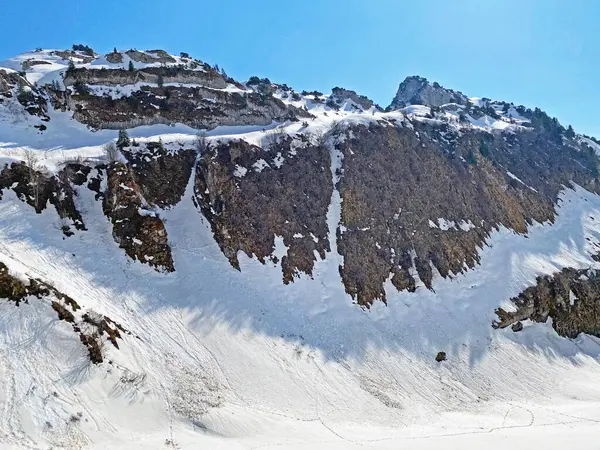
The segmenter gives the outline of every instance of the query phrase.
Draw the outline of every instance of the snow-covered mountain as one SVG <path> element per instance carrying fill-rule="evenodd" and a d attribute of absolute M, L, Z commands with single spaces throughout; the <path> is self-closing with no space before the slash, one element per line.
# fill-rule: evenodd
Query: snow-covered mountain
<path fill-rule="evenodd" d="M 540 110 L 461 94 L 420 77 L 407 77 L 386 111 L 356 92 L 336 86 L 330 94 L 302 91 L 255 77 L 243 82 L 184 53 L 176 56 L 160 50 L 98 53 L 82 45 L 70 50 L 35 50 L 0 63 L 0 299 L 0 447 L 12 448 L 427 448 L 470 448 L 538 445 L 586 448 L 600 429 L 600 338 L 600 189 L 597 140 L 574 132 Z"/>

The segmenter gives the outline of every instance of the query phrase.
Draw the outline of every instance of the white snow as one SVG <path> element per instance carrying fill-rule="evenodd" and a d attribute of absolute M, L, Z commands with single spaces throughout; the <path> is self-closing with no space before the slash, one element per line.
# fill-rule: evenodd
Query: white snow
<path fill-rule="evenodd" d="M 259 159 L 259 160 L 255 162 L 252 166 L 255 172 L 261 172 L 266 168 L 270 168 L 269 164 L 263 159 Z"/>
<path fill-rule="evenodd" d="M 535 192 L 537 192 L 537 190 L 523 182 L 523 181 L 511 172 L 509 171 L 506 172 L 509 177 L 519 182 L 531 190 Z"/>
<path fill-rule="evenodd" d="M 447 231 L 453 229 L 459 229 L 466 232 L 477 227 L 469 220 L 462 220 L 457 223 L 454 221 L 442 218 L 438 218 L 437 223 L 431 220 L 427 221 L 430 228 L 435 228 L 439 229 L 443 231 Z"/>
<path fill-rule="evenodd" d="M 583 143 L 592 148 L 596 153 L 596 154 L 600 155 L 600 145 L 588 138 L 583 136 L 578 136 L 578 140 L 582 143 Z"/>
<path fill-rule="evenodd" d="M 245 176 L 248 170 L 248 169 L 242 166 L 236 164 L 234 172 L 234 176 L 238 177 L 242 178 L 241 177 Z"/>

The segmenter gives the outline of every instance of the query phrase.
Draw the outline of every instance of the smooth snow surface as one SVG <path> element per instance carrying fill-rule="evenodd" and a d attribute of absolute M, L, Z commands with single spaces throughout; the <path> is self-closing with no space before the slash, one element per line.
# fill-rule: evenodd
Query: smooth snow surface
<path fill-rule="evenodd" d="M 77 335 L 42 301 L 35 299 L 18 307 L 9 302 L 0 302 L 0 448 L 57 449 L 140 449 L 169 448 L 192 449 L 432 449 L 596 448 L 600 429 L 600 339 L 584 335 L 572 340 L 557 336 L 550 324 L 524 323 L 523 332 L 492 329 L 496 307 L 511 308 L 510 299 L 535 281 L 536 275 L 553 273 L 564 267 L 600 267 L 591 257 L 600 239 L 600 198 L 580 188 L 562 192 L 555 224 L 535 224 L 526 238 L 504 229 L 494 233 L 481 255 L 481 266 L 453 279 L 434 278 L 435 293 L 419 286 L 416 293 L 397 293 L 390 282 L 386 285 L 388 307 L 378 302 L 368 311 L 354 305 L 341 284 L 335 233 L 340 216 L 341 198 L 334 190 L 327 217 L 332 252 L 316 264 L 313 280 L 305 276 L 288 286 L 281 284 L 281 269 L 240 255 L 241 272 L 234 270 L 220 251 L 205 220 L 191 202 L 193 177 L 181 204 L 159 214 L 165 220 L 177 272 L 160 275 L 147 266 L 130 260 L 114 241 L 110 224 L 89 189 L 79 187 L 78 206 L 89 229 L 64 240 L 57 214 L 51 207 L 39 215 L 7 190 L 0 202 L 0 259 L 13 273 L 41 278 L 77 300 L 84 310 L 106 314 L 133 333 L 120 342 L 120 351 L 107 344 L 105 364 L 91 365 Z M 47 132 L 37 132 L 31 117 L 16 118 L 0 105 L 0 162 L 21 159 L 25 150 L 35 150 L 48 170 L 56 170 L 65 159 L 81 156 L 94 160 L 101 159 L 101 145 L 116 137 L 116 131 L 92 132 L 65 113 L 51 111 Z M 347 111 L 333 112 L 321 104 L 312 107 L 313 120 L 260 127 L 220 127 L 208 133 L 208 140 L 244 139 L 259 146 L 271 129 L 282 126 L 287 133 L 323 133 L 337 121 L 356 123 L 394 119 L 399 126 L 411 126 L 409 120 L 429 120 L 420 106 L 390 113 Z M 139 141 L 162 139 L 169 150 L 192 144 L 196 130 L 179 125 L 140 127 L 129 131 Z M 250 170 L 275 170 L 285 163 L 280 154 L 275 161 L 235 170 L 240 178 Z M 436 218 L 429 224 L 440 228 L 455 227 L 466 231 L 477 224 Z M 332 150 L 332 178 L 336 179 L 342 156 Z M 447 362 L 434 361 L 439 350 L 447 353 Z M 282 239 L 277 237 L 276 253 L 286 251 Z"/>

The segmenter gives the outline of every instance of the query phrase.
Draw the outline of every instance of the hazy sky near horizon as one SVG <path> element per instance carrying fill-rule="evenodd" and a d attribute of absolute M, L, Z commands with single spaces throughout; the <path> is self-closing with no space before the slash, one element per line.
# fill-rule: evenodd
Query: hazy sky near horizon
<path fill-rule="evenodd" d="M 140 49 L 160 48 L 176 53 L 184 51 L 199 59 L 224 68 L 234 78 L 244 80 L 252 75 L 265 76 L 276 82 L 285 83 L 297 89 L 328 91 L 335 86 L 343 86 L 368 96 L 385 107 L 390 103 L 400 82 L 408 75 L 420 75 L 471 96 L 489 97 L 543 109 L 566 125 L 571 123 L 577 131 L 600 137 L 600 117 L 597 104 L 600 99 L 600 31 L 597 22 L 600 17 L 600 0 L 504 0 L 500 2 L 485 0 L 370 0 L 309 0 L 302 2 L 222 0 L 218 2 L 199 0 L 82 0 L 68 4 L 45 0 L 18 2 L 5 0 L 0 11 L 0 60 L 34 48 L 68 48 L 74 43 L 88 44 L 100 52 L 134 47 Z"/>

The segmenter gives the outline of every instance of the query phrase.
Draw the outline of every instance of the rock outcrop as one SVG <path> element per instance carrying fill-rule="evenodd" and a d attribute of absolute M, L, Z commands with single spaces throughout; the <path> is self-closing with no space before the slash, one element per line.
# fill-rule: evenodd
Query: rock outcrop
<path fill-rule="evenodd" d="M 233 266 L 239 268 L 237 252 L 242 251 L 249 256 L 255 256 L 263 263 L 267 258 L 282 265 L 284 283 L 288 283 L 301 272 L 311 275 L 315 260 L 315 250 L 323 259 L 329 248 L 326 215 L 333 189 L 330 170 L 330 153 L 325 147 L 312 145 L 307 141 L 304 148 L 298 149 L 292 148 L 292 138 L 282 137 L 264 149 L 239 140 L 215 145 L 203 154 L 197 166 L 195 192 L 198 205 L 210 223 L 216 240 Z M 280 237 L 287 251 L 280 262 L 274 254 L 276 237 Z"/>
<path fill-rule="evenodd" d="M 0 201 L 4 190 L 12 190 L 22 200 L 34 208 L 38 214 L 45 210 L 49 202 L 54 206 L 61 220 L 60 227 L 64 234 L 68 236 L 72 235 L 71 225 L 78 230 L 86 230 L 83 219 L 75 204 L 75 199 L 77 192 L 73 187 L 70 180 L 74 169 L 71 165 L 66 167 L 56 175 L 47 176 L 38 169 L 28 166 L 23 162 L 5 166 L 0 173 Z"/>
<path fill-rule="evenodd" d="M 226 90 L 229 81 L 213 69 L 194 70 L 182 66 L 150 67 L 133 71 L 122 69 L 95 69 L 79 68 L 69 72 L 65 79 L 65 86 L 73 86 L 68 105 L 74 112 L 74 118 L 94 128 L 128 128 L 140 125 L 183 123 L 196 128 L 211 129 L 221 125 L 268 125 L 275 121 L 295 120 L 310 116 L 306 111 L 286 104 L 271 94 L 247 92 L 239 88 Z"/>
<path fill-rule="evenodd" d="M 409 105 L 423 105 L 437 107 L 449 103 L 457 103 L 463 105 L 467 103 L 467 97 L 460 92 L 454 91 L 440 86 L 437 82 L 431 83 L 425 78 L 417 76 L 409 76 L 399 86 L 397 93 L 388 109 L 392 110 L 399 109 Z"/>
<path fill-rule="evenodd" d="M 515 311 L 507 311 L 501 308 L 496 311 L 499 319 L 492 324 L 497 328 L 503 328 L 513 325 L 513 331 L 520 331 L 523 327 L 520 321 L 527 320 L 544 323 L 550 318 L 552 322 L 552 326 L 559 335 L 575 339 L 581 332 L 600 337 L 600 274 L 594 269 L 583 269 L 579 270 L 567 268 L 551 276 L 542 276 L 537 278 L 536 285 L 528 288 L 511 300 L 515 306 Z"/>
<path fill-rule="evenodd" d="M 32 84 L 24 77 L 13 71 L 7 71 L 0 68 L 0 104 L 6 102 L 10 99 L 15 98 L 25 111 L 31 115 L 38 116 L 44 121 L 49 121 L 47 101 L 38 87 Z"/>
<path fill-rule="evenodd" d="M 128 256 L 153 267 L 159 271 L 171 272 L 175 270 L 168 240 L 168 236 L 163 222 L 157 214 L 147 209 L 139 186 L 136 182 L 130 168 L 125 164 L 118 162 L 112 162 L 107 169 L 107 186 L 103 201 L 103 211 L 113 224 L 113 237 L 120 247 L 124 249 Z"/>
<path fill-rule="evenodd" d="M 394 286 L 400 290 L 414 290 L 416 283 L 412 274 L 413 266 L 427 288 L 433 288 L 433 267 L 444 277 L 460 273 L 478 263 L 480 249 L 491 232 L 500 225 L 524 234 L 532 222 L 554 221 L 554 209 L 560 190 L 573 181 L 595 192 L 600 192 L 595 170 L 595 159 L 571 145 L 554 142 L 547 136 L 534 131 L 508 135 L 472 131 L 454 135 L 438 126 L 415 123 L 413 127 L 361 126 L 352 128 L 338 149 L 344 154 L 343 173 L 339 186 L 342 202 L 341 231 L 338 246 L 345 259 L 341 272 L 346 289 L 360 304 L 367 305 L 377 299 L 385 300 L 384 283 L 391 275 Z"/>
<path fill-rule="evenodd" d="M 137 183 L 140 187 L 143 198 L 152 206 L 156 206 L 165 209 L 173 206 L 181 201 L 190 178 L 197 154 L 195 150 L 183 148 L 183 144 L 179 150 L 172 152 L 167 151 L 161 142 L 148 142 L 150 143 L 122 150 L 125 156 Z"/>
<path fill-rule="evenodd" d="M 354 90 L 348 90 L 340 87 L 336 87 L 332 89 L 332 100 L 338 104 L 340 104 L 346 100 L 351 100 L 361 108 L 364 110 L 367 110 L 376 105 L 366 96 L 357 94 Z"/>
<path fill-rule="evenodd" d="M 58 319 L 71 324 L 74 333 L 78 334 L 81 342 L 87 348 L 90 360 L 95 364 L 103 363 L 103 344 L 105 340 L 110 341 L 115 348 L 119 349 L 117 338 L 122 340 L 122 334 L 131 334 L 119 324 L 107 317 L 90 311 L 82 315 L 80 313 L 81 307 L 79 303 L 72 298 L 60 292 L 52 286 L 40 280 L 26 277 L 18 278 L 11 274 L 6 265 L 0 262 L 0 299 L 5 299 L 14 302 L 17 307 L 23 302 L 27 303 L 31 300 L 36 299 L 46 302 L 50 308 L 56 312 Z"/>

